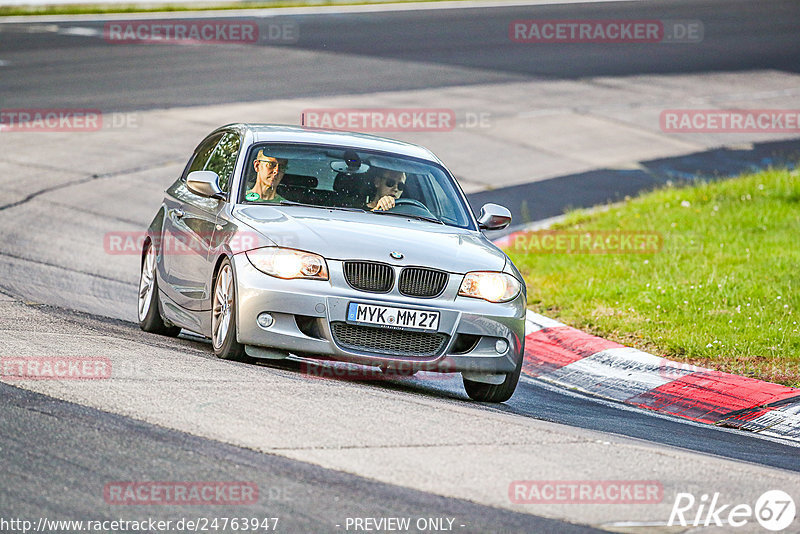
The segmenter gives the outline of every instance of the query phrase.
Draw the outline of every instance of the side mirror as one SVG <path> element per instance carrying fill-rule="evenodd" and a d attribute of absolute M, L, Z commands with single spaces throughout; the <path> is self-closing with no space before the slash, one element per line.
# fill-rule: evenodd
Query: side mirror
<path fill-rule="evenodd" d="M 506 207 L 491 203 L 486 203 L 481 209 L 479 219 L 478 217 L 479 228 L 483 230 L 500 230 L 507 227 L 510 223 L 512 219 L 511 213 Z"/>
<path fill-rule="evenodd" d="M 225 199 L 225 194 L 219 186 L 219 177 L 214 171 L 194 171 L 189 173 L 186 179 L 187 188 L 193 193 L 205 197 L 210 198 Z"/>

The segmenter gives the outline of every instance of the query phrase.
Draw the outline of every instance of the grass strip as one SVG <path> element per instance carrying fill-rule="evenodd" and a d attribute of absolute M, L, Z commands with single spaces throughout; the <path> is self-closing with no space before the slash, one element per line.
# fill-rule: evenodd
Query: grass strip
<path fill-rule="evenodd" d="M 392 3 L 443 2 L 455 0 L 394 0 L 383 2 L 336 0 L 308 0 L 264 2 L 236 2 L 220 4 L 205 3 L 200 0 L 196 3 L 186 4 L 173 4 L 155 5 L 144 0 L 141 4 L 134 3 L 128 4 L 80 4 L 5 6 L 0 6 L 0 16 L 59 15 L 110 14 L 198 11 L 218 11 L 252 9 L 265 9 L 295 7 L 339 6 L 351 6 Z"/>
<path fill-rule="evenodd" d="M 528 307 L 577 328 L 669 359 L 800 388 L 800 292 L 800 174 L 797 170 L 772 169 L 736 178 L 677 187 L 672 185 L 602 209 L 573 211 L 548 232 L 519 234 L 507 251 L 528 282 Z"/>

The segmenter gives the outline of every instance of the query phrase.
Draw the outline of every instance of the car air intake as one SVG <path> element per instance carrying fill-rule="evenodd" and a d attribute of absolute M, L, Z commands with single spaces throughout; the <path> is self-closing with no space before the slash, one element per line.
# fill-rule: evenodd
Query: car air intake
<path fill-rule="evenodd" d="M 378 293 L 384 293 L 388 292 L 392 289 L 394 282 L 394 270 L 390 265 L 372 262 L 362 262 L 348 261 L 344 263 L 344 273 L 347 283 L 352 287 L 359 290 Z"/>
<path fill-rule="evenodd" d="M 331 324 L 334 341 L 343 348 L 389 356 L 426 358 L 435 357 L 443 350 L 448 338 L 447 334 L 409 331 L 353 325 L 342 322 L 332 322 Z"/>
<path fill-rule="evenodd" d="M 402 270 L 399 279 L 399 292 L 407 296 L 418 297 L 436 297 L 443 291 L 447 283 L 448 275 L 446 272 L 431 269 L 421 268 L 406 268 Z"/>

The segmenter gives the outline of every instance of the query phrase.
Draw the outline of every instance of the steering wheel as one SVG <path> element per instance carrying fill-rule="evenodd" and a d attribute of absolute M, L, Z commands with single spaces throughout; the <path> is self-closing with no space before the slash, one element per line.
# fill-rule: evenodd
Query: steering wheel
<path fill-rule="evenodd" d="M 405 206 L 412 207 L 416 207 L 424 209 L 426 212 L 430 213 L 430 211 L 424 204 L 419 201 L 415 199 L 405 198 L 400 198 L 395 200 L 395 205 L 392 209 L 399 207 Z"/>
<path fill-rule="evenodd" d="M 404 199 L 395 199 L 395 206 L 388 211 L 395 213 L 426 218 L 436 218 L 433 214 L 424 204 L 417 200 L 408 198 Z"/>

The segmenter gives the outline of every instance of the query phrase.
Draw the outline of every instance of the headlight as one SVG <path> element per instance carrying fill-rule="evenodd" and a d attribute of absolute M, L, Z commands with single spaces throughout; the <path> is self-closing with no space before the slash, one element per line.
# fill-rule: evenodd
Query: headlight
<path fill-rule="evenodd" d="M 246 252 L 247 258 L 257 269 L 269 275 L 285 279 L 303 278 L 327 280 L 328 276 L 327 266 L 324 258 L 316 254 L 291 249 L 275 247 L 265 247 Z"/>
<path fill-rule="evenodd" d="M 471 272 L 466 274 L 460 288 L 459 293 L 460 296 L 479 298 L 492 302 L 506 302 L 515 298 L 520 293 L 520 283 L 512 276 L 506 273 L 494 272 Z"/>

